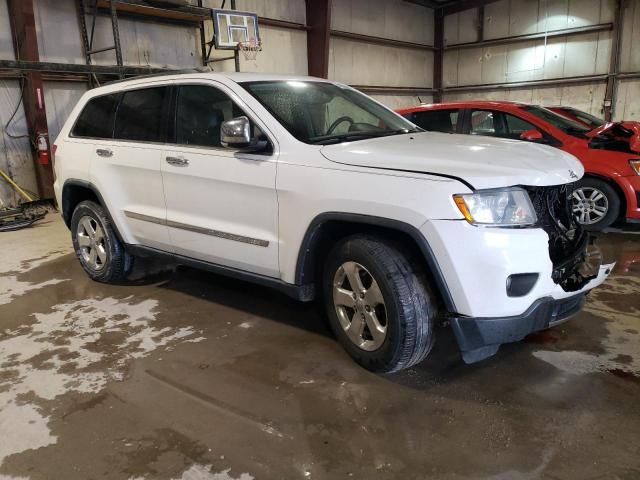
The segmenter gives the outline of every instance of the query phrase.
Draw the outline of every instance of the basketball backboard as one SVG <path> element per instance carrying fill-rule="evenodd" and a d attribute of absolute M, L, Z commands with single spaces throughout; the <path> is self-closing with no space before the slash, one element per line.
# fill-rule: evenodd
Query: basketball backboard
<path fill-rule="evenodd" d="M 231 10 L 220 10 L 214 9 L 212 13 L 215 38 L 215 49 L 237 49 L 240 42 L 248 42 L 252 41 L 260 43 L 260 39 L 257 15 L 254 13 Z"/>

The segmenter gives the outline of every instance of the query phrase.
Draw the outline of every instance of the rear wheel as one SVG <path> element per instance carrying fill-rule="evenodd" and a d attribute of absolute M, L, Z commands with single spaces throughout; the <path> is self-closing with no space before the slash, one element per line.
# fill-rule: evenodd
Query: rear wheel
<path fill-rule="evenodd" d="M 394 372 L 422 362 L 432 348 L 434 338 L 433 329 L 436 310 L 434 300 L 424 281 L 420 279 L 406 256 L 390 243 L 373 237 L 363 236 L 353 236 L 336 245 L 330 253 L 325 264 L 323 279 L 325 305 L 332 329 L 340 342 L 357 363 L 374 372 Z"/>
<path fill-rule="evenodd" d="M 577 218 L 578 222 L 587 230 L 594 231 L 599 231 L 608 227 L 616 221 L 620 212 L 620 199 L 614 188 L 609 184 L 602 180 L 594 178 L 585 178 L 578 182 L 572 196 L 572 209 Z"/>
<path fill-rule="evenodd" d="M 106 283 L 117 283 L 125 281 L 133 266 L 133 259 L 118 239 L 107 215 L 103 207 L 92 201 L 83 201 L 77 205 L 72 215 L 71 224 L 72 239 L 76 255 L 83 268 L 93 280 Z"/>

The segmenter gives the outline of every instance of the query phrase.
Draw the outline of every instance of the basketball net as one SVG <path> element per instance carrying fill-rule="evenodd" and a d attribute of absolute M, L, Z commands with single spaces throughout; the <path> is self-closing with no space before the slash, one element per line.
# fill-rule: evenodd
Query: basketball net
<path fill-rule="evenodd" d="M 256 38 L 251 38 L 250 40 L 242 42 L 238 42 L 238 49 L 244 56 L 245 60 L 255 60 L 259 51 L 261 50 L 261 42 L 255 39 Z"/>

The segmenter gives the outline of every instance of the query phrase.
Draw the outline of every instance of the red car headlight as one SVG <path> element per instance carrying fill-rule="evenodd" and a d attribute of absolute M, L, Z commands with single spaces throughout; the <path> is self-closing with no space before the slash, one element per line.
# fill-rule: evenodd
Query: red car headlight
<path fill-rule="evenodd" d="M 631 167 L 635 172 L 638 175 L 640 175 L 640 159 L 633 159 L 628 161 Z"/>

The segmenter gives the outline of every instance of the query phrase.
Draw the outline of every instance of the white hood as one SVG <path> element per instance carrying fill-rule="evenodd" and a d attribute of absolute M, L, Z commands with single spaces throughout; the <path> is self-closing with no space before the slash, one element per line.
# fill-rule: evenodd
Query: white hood
<path fill-rule="evenodd" d="M 459 178 L 470 184 L 476 189 L 494 188 L 518 185 L 543 186 L 574 182 L 583 176 L 584 169 L 581 163 L 573 156 L 556 148 L 515 140 L 498 139 L 489 137 L 428 132 L 421 132 L 413 134 L 396 135 L 325 146 L 320 151 L 330 161 L 349 165 L 430 173 Z"/>

